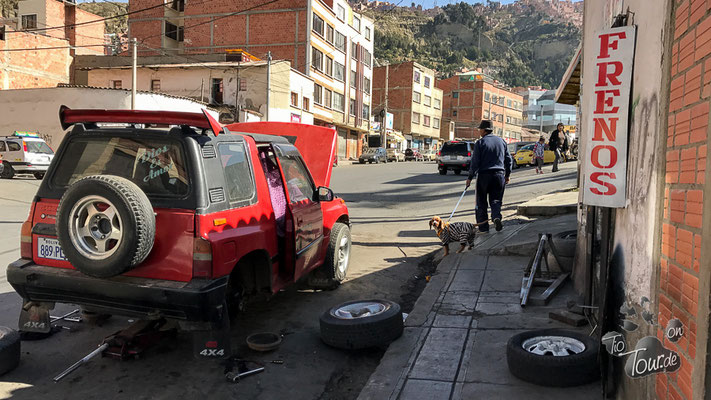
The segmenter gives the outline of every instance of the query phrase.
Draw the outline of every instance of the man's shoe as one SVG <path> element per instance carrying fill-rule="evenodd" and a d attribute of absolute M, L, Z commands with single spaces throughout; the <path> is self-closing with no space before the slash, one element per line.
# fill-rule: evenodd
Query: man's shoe
<path fill-rule="evenodd" d="M 502 230 L 503 226 L 500 218 L 496 218 L 493 220 L 495 227 L 495 228 L 497 232 Z"/>

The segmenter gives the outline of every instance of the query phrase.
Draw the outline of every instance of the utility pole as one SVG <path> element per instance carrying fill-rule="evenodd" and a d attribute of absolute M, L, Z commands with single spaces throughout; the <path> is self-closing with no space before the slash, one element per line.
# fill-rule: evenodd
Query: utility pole
<path fill-rule="evenodd" d="M 131 42 L 132 44 L 132 78 L 131 101 L 131 109 L 135 111 L 136 105 L 136 96 L 137 74 L 137 39 L 133 38 Z"/>
<path fill-rule="evenodd" d="M 201 96 L 200 95 L 201 102 L 204 102 L 204 78 L 201 78 L 201 86 L 200 90 Z"/>
<path fill-rule="evenodd" d="M 381 146 L 387 149 L 387 135 L 386 128 L 388 109 L 388 102 L 389 80 L 389 63 L 386 63 L 385 92 L 385 96 L 383 118 L 381 122 Z"/>
<path fill-rule="evenodd" d="M 240 122 L 240 118 L 239 113 L 240 113 L 239 98 L 239 93 L 241 84 L 240 79 L 240 62 L 238 62 L 238 66 L 236 72 L 236 83 L 235 104 L 235 116 L 234 121 L 236 122 Z"/>
<path fill-rule="evenodd" d="M 266 92 L 266 121 L 270 121 L 269 120 L 270 96 L 271 86 L 270 87 L 271 81 L 271 64 L 272 58 L 270 50 L 267 54 L 267 72 L 266 87 L 267 85 Z"/>

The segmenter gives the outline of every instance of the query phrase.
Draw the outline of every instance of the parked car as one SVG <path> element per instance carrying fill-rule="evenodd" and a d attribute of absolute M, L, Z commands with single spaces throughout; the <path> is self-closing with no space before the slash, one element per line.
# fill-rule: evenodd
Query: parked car
<path fill-rule="evenodd" d="M 424 158 L 420 152 L 416 149 L 406 149 L 405 152 L 405 161 L 422 161 L 425 159 Z"/>
<path fill-rule="evenodd" d="M 446 175 L 448 170 L 452 170 L 455 174 L 459 175 L 462 170 L 468 170 L 470 165 L 473 146 L 474 142 L 460 141 L 450 141 L 445 143 L 444 143 L 440 151 L 438 166 L 438 170 L 441 175 Z"/>
<path fill-rule="evenodd" d="M 422 153 L 424 161 L 436 161 L 438 156 L 436 151 L 432 149 L 429 149 Z"/>
<path fill-rule="evenodd" d="M 523 141 L 519 142 L 509 143 L 507 146 L 509 152 L 512 158 L 515 160 L 516 153 L 523 147 L 530 144 L 535 144 L 535 142 L 529 141 Z M 513 168 L 515 169 L 519 167 L 517 163 L 515 161 L 513 164 Z"/>
<path fill-rule="evenodd" d="M 533 151 L 535 143 L 523 146 L 514 156 L 514 164 L 517 164 L 518 167 L 527 165 L 531 165 L 533 157 Z M 555 158 L 555 153 L 547 148 L 547 145 L 544 151 L 544 163 L 550 163 L 554 162 Z"/>
<path fill-rule="evenodd" d="M 398 149 L 392 148 L 388 148 L 387 151 L 387 161 L 394 161 L 396 162 L 405 161 L 405 155 Z"/>
<path fill-rule="evenodd" d="M 177 112 L 110 110 L 70 110 L 63 107 L 59 114 L 64 130 L 72 126 L 38 190 L 21 230 L 20 258 L 7 267 L 7 280 L 23 299 L 30 315 L 43 316 L 44 320 L 20 322 L 21 330 L 49 329 L 47 304 L 72 303 L 97 313 L 177 320 L 182 328 L 196 331 L 195 354 L 214 358 L 229 355 L 229 318 L 244 302 L 258 294 L 270 295 L 301 279 L 319 288 L 335 288 L 345 279 L 350 259 L 351 240 L 348 210 L 343 199 L 336 197 L 329 187 L 335 131 L 311 125 L 266 122 L 236 123 L 224 127 L 207 114 Z M 136 128 L 134 124 L 172 124 L 172 128 Z M 113 127 L 96 127 L 98 122 L 112 123 Z M 132 123 L 123 128 L 114 126 L 127 121 Z"/>
<path fill-rule="evenodd" d="M 37 180 L 43 178 L 54 156 L 53 150 L 48 146 L 46 142 L 35 133 L 25 132 L 14 132 L 12 136 L 0 137 L 0 154 L 3 159 L 3 169 L 0 175 L 1 178 L 10 179 L 17 173 L 32 173 Z"/>
<path fill-rule="evenodd" d="M 386 150 L 383 148 L 377 147 L 379 148 L 369 148 L 364 151 L 359 158 L 359 164 L 372 163 L 388 162 Z"/>

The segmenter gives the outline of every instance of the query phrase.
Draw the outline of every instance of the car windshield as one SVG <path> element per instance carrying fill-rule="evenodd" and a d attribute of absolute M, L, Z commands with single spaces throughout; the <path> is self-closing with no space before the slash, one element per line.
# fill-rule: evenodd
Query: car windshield
<path fill-rule="evenodd" d="M 56 167 L 52 182 L 54 187 L 66 187 L 85 176 L 110 174 L 128 179 L 137 185 L 149 196 L 183 196 L 188 193 L 189 183 L 182 146 L 177 142 L 170 140 L 148 138 L 92 137 L 90 138 L 77 138 L 68 143 L 60 162 Z"/>
<path fill-rule="evenodd" d="M 441 155 L 465 155 L 468 153 L 467 144 L 461 142 L 459 143 L 445 143 L 441 150 Z"/>
<path fill-rule="evenodd" d="M 46 154 L 54 154 L 51 148 L 43 141 L 24 141 L 27 147 L 27 151 L 31 153 Z"/>
<path fill-rule="evenodd" d="M 534 149 L 534 145 L 533 144 L 529 144 L 529 145 L 524 146 L 518 151 L 529 151 Z"/>

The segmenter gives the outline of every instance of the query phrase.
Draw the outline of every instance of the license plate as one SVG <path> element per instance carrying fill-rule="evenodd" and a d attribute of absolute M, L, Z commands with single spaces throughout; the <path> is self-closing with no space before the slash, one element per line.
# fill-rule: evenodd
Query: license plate
<path fill-rule="evenodd" d="M 524 158 L 523 157 L 519 157 L 518 160 L 523 160 Z"/>
<path fill-rule="evenodd" d="M 59 242 L 58 239 L 47 238 L 43 237 L 38 238 L 37 252 L 37 256 L 40 258 L 67 261 Z"/>
<path fill-rule="evenodd" d="M 457 156 L 457 160 L 464 160 L 464 156 Z"/>

